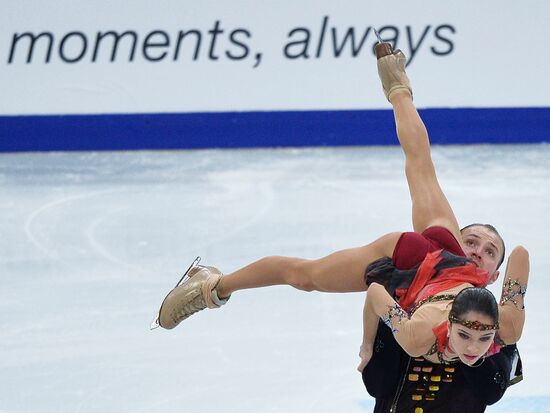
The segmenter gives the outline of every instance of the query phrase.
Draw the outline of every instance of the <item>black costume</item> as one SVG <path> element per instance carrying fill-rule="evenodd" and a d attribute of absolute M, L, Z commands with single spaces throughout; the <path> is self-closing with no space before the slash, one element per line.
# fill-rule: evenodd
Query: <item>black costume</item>
<path fill-rule="evenodd" d="M 503 346 L 499 353 L 486 358 L 471 367 L 459 362 L 451 364 L 434 364 L 421 357 L 410 357 L 400 346 L 395 339 L 389 327 L 380 320 L 371 359 L 361 374 L 368 393 L 376 399 L 374 413 L 473 413 L 484 412 L 487 406 L 495 403 L 502 398 L 507 387 L 522 380 L 522 369 L 520 357 L 515 345 Z M 395 298 L 398 294 L 399 289 L 408 289 L 418 270 L 418 265 L 408 269 L 397 269 L 393 259 L 386 257 L 369 264 L 365 274 L 366 283 L 375 282 L 384 285 L 387 291 Z M 470 262 L 467 258 L 442 251 L 444 259 L 435 268 L 437 272 L 449 267 L 460 267 Z"/>
<path fill-rule="evenodd" d="M 372 358 L 361 374 L 368 393 L 376 399 L 374 413 L 441 413 L 466 412 L 471 413 L 484 412 L 487 406 L 495 403 L 501 399 L 508 386 L 522 380 L 522 369 L 518 351 L 515 345 L 503 347 L 499 353 L 487 358 L 476 367 L 469 367 L 461 363 L 456 363 L 451 365 L 431 363 L 422 358 L 409 357 L 397 343 L 388 327 L 380 321 Z"/>

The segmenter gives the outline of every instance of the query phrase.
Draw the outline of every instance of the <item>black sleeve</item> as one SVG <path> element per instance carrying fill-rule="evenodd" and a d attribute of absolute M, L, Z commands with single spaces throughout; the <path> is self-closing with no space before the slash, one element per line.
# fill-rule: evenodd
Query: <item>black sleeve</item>
<path fill-rule="evenodd" d="M 373 355 L 370 361 L 362 372 L 362 379 L 368 393 L 376 399 L 389 397 L 393 395 L 400 379 L 403 366 L 402 365 L 407 356 L 395 340 L 391 331 L 386 325 L 380 321 L 373 351 Z"/>
<path fill-rule="evenodd" d="M 488 405 L 494 404 L 502 398 L 507 388 L 513 381 L 511 377 L 517 376 L 517 368 L 521 369 L 521 362 L 519 358 L 519 354 L 515 345 L 503 347 L 500 352 L 492 356 L 485 359 L 484 363 L 477 367 L 470 367 L 464 366 L 463 372 L 467 384 L 479 400 Z"/>

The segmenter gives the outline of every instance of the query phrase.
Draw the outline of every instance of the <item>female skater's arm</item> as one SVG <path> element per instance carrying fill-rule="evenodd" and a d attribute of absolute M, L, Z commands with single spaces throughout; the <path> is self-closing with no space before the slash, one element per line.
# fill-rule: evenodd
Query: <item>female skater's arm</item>
<path fill-rule="evenodd" d="M 499 337 L 507 344 L 515 343 L 520 339 L 525 321 L 524 298 L 527 287 L 529 272 L 529 256 L 528 252 L 524 247 L 518 246 L 511 253 L 508 260 L 499 307 L 499 322 L 500 326 L 499 333 Z"/>
<path fill-rule="evenodd" d="M 424 306 L 419 309 L 410 317 L 388 293 L 382 285 L 373 282 L 369 288 L 368 293 L 367 306 L 370 306 L 369 311 L 377 315 L 392 331 L 396 340 L 403 349 L 411 356 L 420 356 L 426 354 L 430 349 L 436 339 L 432 329 L 442 321 L 446 319 L 446 313 L 439 307 L 433 307 Z M 368 325 L 369 330 L 365 333 L 368 339 L 371 338 L 372 331 Z"/>

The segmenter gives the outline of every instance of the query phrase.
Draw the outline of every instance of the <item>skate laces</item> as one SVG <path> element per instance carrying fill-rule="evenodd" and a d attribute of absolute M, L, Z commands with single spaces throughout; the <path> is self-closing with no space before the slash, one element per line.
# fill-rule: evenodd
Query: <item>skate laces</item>
<path fill-rule="evenodd" d="M 223 275 L 217 268 L 198 265 L 201 257 L 197 257 L 172 290 L 165 298 L 157 315 L 150 328 L 154 329 L 160 326 L 167 329 L 172 329 L 181 322 L 197 312 L 207 308 L 218 308 L 226 303 L 229 297 L 220 300 L 216 288 Z M 163 325 L 161 325 L 161 312 L 164 318 Z"/>
<path fill-rule="evenodd" d="M 379 75 L 382 82 L 383 90 L 389 102 L 393 93 L 407 91 L 412 98 L 413 95 L 411 86 L 405 70 L 406 63 L 406 59 L 404 55 L 400 50 L 396 50 L 392 55 L 384 56 L 377 61 Z"/>
<path fill-rule="evenodd" d="M 198 312 L 206 308 L 218 308 L 228 300 L 220 300 L 215 289 L 222 276 L 217 269 L 212 267 L 196 266 L 188 273 L 185 282 L 191 283 L 195 282 L 197 284 L 191 288 L 196 291 L 196 296 L 181 308 L 177 313 L 177 320 L 173 321 L 181 321 Z M 197 276 L 204 279 L 194 280 Z"/>

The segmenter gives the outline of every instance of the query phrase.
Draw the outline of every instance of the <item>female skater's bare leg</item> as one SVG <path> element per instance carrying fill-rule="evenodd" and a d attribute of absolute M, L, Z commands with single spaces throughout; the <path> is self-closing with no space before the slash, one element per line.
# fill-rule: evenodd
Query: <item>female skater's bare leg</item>
<path fill-rule="evenodd" d="M 390 233 L 365 246 L 339 251 L 322 258 L 314 260 L 274 256 L 264 258 L 221 278 L 216 290 L 220 297 L 227 297 L 238 290 L 276 285 L 289 285 L 298 289 L 306 291 L 339 292 L 349 292 L 366 291 L 367 287 L 364 280 L 365 270 L 370 263 L 384 256 L 391 256 L 401 233 Z"/>
<path fill-rule="evenodd" d="M 289 285 L 305 291 L 344 292 L 367 291 L 364 279 L 365 270 L 370 263 L 384 256 L 391 256 L 401 233 L 390 233 L 365 246 L 339 251 L 322 258 L 313 260 L 275 256 L 264 258 L 223 277 L 220 271 L 213 267 L 195 266 L 189 273 L 190 279 L 173 289 L 164 300 L 159 313 L 158 324 L 165 328 L 171 329 L 191 315 L 205 308 L 217 308 L 226 303 L 230 295 L 238 290 L 278 285 Z"/>
<path fill-rule="evenodd" d="M 458 224 L 450 205 L 439 184 L 431 156 L 430 144 L 427 130 L 413 102 L 410 82 L 405 71 L 405 57 L 399 50 L 377 60 L 380 79 L 387 98 L 392 104 L 398 138 L 405 155 L 405 170 L 412 203 L 412 219 L 414 231 L 421 232 L 432 226 L 438 225 L 447 228 L 460 242 L 461 238 Z M 372 347 L 378 326 L 378 317 L 370 308 L 367 297 L 365 301 L 363 316 L 363 338 L 359 355 L 362 360 L 357 370 L 362 371 L 372 356 Z"/>
<path fill-rule="evenodd" d="M 460 242 L 461 238 L 457 221 L 453 212 L 438 182 L 430 152 L 430 144 L 426 128 L 413 103 L 411 85 L 405 70 L 406 57 L 398 50 L 377 60 L 378 72 L 386 97 L 392 103 L 398 138 L 406 158 L 406 174 L 413 206 L 412 211 L 413 226 L 415 231 L 421 232 L 429 227 L 437 225 L 447 228 Z"/>

